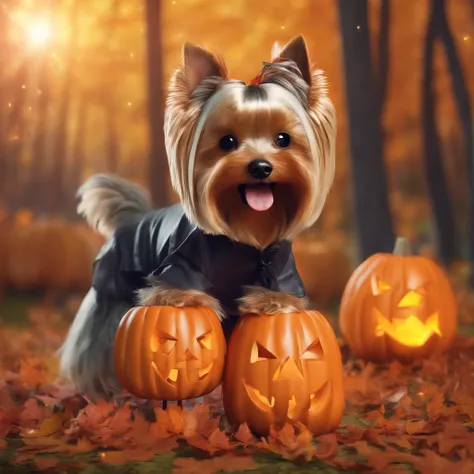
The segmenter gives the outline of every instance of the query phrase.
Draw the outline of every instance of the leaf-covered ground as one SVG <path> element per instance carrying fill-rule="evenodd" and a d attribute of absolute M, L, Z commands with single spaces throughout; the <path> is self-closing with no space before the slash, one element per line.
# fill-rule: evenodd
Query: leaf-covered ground
<path fill-rule="evenodd" d="M 90 404 L 57 377 L 57 360 L 54 353 L 60 345 L 70 318 L 64 315 L 75 310 L 75 302 L 59 310 L 37 306 L 29 306 L 22 299 L 13 304 L 0 306 L 0 315 L 4 321 L 0 326 L 0 472 L 5 474 L 18 472 L 85 473 L 115 472 L 120 473 L 173 473 L 256 472 L 260 473 L 313 472 L 368 472 L 400 474 L 404 472 L 474 474 L 474 339 L 461 334 L 449 353 L 441 358 L 428 360 L 406 367 L 396 363 L 381 367 L 353 360 L 347 347 L 341 346 L 345 362 L 345 385 L 347 404 L 342 424 L 336 432 L 314 439 L 304 428 L 287 426 L 265 439 L 256 439 L 244 425 L 236 433 L 225 432 L 219 390 L 206 397 L 204 403 L 182 408 L 172 405 L 164 412 L 159 403 L 128 399 L 115 403 Z M 25 312 L 28 325 L 20 323 Z"/>

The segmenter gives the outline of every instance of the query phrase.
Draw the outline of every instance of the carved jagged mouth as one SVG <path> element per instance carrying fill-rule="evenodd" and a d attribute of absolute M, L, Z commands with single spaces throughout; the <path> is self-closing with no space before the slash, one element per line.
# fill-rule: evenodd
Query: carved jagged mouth
<path fill-rule="evenodd" d="M 264 411 L 268 411 L 272 409 L 275 403 L 275 399 L 273 396 L 269 398 L 262 394 L 261 391 L 251 386 L 244 382 L 244 385 L 246 389 L 248 396 L 257 407 Z"/>
<path fill-rule="evenodd" d="M 329 382 L 327 381 L 322 385 L 320 389 L 310 395 L 310 406 L 309 411 L 311 412 L 315 410 L 320 406 L 326 406 L 326 400 L 329 396 L 330 393 L 329 388 Z"/>
<path fill-rule="evenodd" d="M 185 366 L 179 366 L 179 367 L 170 369 L 167 375 L 164 377 L 154 361 L 152 361 L 152 366 L 156 374 L 161 378 L 171 384 L 175 384 L 180 376 L 180 367 L 186 373 Z M 197 380 L 202 381 L 208 376 L 212 369 L 214 363 L 210 363 L 209 365 L 203 368 L 197 369 Z"/>
<path fill-rule="evenodd" d="M 274 396 L 267 397 L 259 390 L 244 382 L 247 393 L 252 402 L 263 411 L 271 411 L 275 405 L 275 400 Z M 314 410 L 319 406 L 323 406 L 325 400 L 329 394 L 329 382 L 325 382 L 318 390 L 310 394 L 309 399 L 310 406 L 309 407 L 310 412 Z M 292 395 L 291 399 L 288 402 L 288 407 L 287 416 L 291 419 L 297 418 L 301 410 L 302 404 L 297 402 L 295 395 Z"/>
<path fill-rule="evenodd" d="M 390 322 L 378 309 L 374 308 L 374 312 L 376 316 L 377 320 L 376 335 L 381 336 L 386 335 L 408 347 L 422 347 L 434 334 L 441 335 L 439 328 L 438 313 L 433 313 L 424 324 L 418 317 L 411 315 L 406 318 L 393 318 Z"/>

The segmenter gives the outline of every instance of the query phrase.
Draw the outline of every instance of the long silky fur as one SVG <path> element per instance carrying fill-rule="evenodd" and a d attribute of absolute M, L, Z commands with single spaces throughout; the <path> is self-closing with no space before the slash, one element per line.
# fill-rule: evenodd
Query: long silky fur
<path fill-rule="evenodd" d="M 120 225 L 137 215 L 145 213 L 151 210 L 150 198 L 148 192 L 144 189 L 136 185 L 117 176 L 106 174 L 96 174 L 87 180 L 78 191 L 77 196 L 80 200 L 78 207 L 78 213 L 84 217 L 92 228 L 96 230 L 104 236 L 109 237 L 116 229 Z"/>
<path fill-rule="evenodd" d="M 101 398 L 110 399 L 122 390 L 115 376 L 113 352 L 115 334 L 120 321 L 131 306 L 121 301 L 111 300 L 100 296 L 92 287 L 83 301 L 71 327 L 64 343 L 58 352 L 60 359 L 60 374 L 72 380 L 76 389 L 94 402 Z"/>
<path fill-rule="evenodd" d="M 208 54 L 207 58 L 212 58 L 214 75 L 204 78 L 192 93 L 188 90 L 186 65 L 185 60 L 172 76 L 165 117 L 165 140 L 173 187 L 178 194 L 188 218 L 199 225 L 206 233 L 219 234 L 222 230 L 219 226 L 215 227 L 206 214 L 208 210 L 203 203 L 202 196 L 198 193 L 190 193 L 188 170 L 188 160 L 198 119 L 206 103 L 216 92 L 232 83 L 243 84 L 239 81 L 229 80 L 227 70 L 221 58 Z M 264 64 L 259 74 L 261 84 L 275 84 L 295 96 L 304 107 L 314 132 L 317 148 L 317 156 L 313 158 L 318 161 L 319 174 L 318 189 L 313 201 L 308 207 L 299 225 L 281 237 L 290 238 L 313 224 L 319 216 L 334 178 L 335 166 L 335 153 L 336 119 L 334 107 L 328 96 L 327 83 L 322 71 L 311 65 L 309 74 L 311 78 L 310 85 L 306 82 L 295 61 L 277 57 L 283 52 L 279 45 L 274 48 L 272 62 Z"/>
<path fill-rule="evenodd" d="M 308 298 L 301 298 L 288 294 L 271 291 L 261 287 L 246 287 L 244 296 L 239 299 L 239 311 L 241 315 L 252 314 L 262 314 L 273 315 L 281 313 L 288 313 L 300 311 L 306 309 L 308 305 Z"/>
<path fill-rule="evenodd" d="M 141 289 L 137 291 L 137 296 L 138 304 L 142 306 L 169 306 L 182 307 L 191 306 L 195 307 L 202 306 L 206 306 L 214 310 L 221 321 L 226 317 L 218 300 L 215 298 L 199 290 L 186 290 L 175 288 L 171 288 L 161 284 L 154 280 L 149 278 L 150 286 Z"/>

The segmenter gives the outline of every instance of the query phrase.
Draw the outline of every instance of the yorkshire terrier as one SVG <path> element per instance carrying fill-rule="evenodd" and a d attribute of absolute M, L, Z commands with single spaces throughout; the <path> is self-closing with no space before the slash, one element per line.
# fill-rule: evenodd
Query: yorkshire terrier
<path fill-rule="evenodd" d="M 94 175 L 77 192 L 81 200 L 78 210 L 92 226 L 108 238 L 95 262 L 92 285 L 79 310 L 60 351 L 62 373 L 73 381 L 77 389 L 92 400 L 109 399 L 122 391 L 114 374 L 113 347 L 116 328 L 127 310 L 136 305 L 207 306 L 215 310 L 221 319 L 225 336 L 229 336 L 239 314 L 271 314 L 301 310 L 307 306 L 306 292 L 296 269 L 291 242 L 297 234 L 314 224 L 321 212 L 334 177 L 336 120 L 322 71 L 311 66 L 304 37 L 298 36 L 282 47 L 275 43 L 270 60 L 249 84 L 229 78 L 224 61 L 205 49 L 188 43 L 184 45 L 182 63 L 172 76 L 166 107 L 164 132 L 172 183 L 182 203 L 153 211 L 147 193 L 138 186 L 112 175 Z"/>

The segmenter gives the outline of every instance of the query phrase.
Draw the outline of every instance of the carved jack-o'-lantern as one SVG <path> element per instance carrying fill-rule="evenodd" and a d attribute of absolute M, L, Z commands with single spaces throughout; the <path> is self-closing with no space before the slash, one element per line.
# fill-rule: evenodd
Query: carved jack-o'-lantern
<path fill-rule="evenodd" d="M 455 335 L 457 322 L 455 298 L 448 279 L 435 262 L 425 257 L 410 255 L 407 240 L 398 238 L 393 254 L 375 254 L 360 265 L 354 272 L 347 284 L 341 302 L 339 323 L 342 334 L 357 357 L 380 362 L 395 358 L 408 361 L 442 351 L 448 347 Z"/>
<path fill-rule="evenodd" d="M 167 306 L 134 307 L 125 315 L 120 324 L 115 337 L 114 358 L 116 376 L 123 387 L 135 396 L 142 398 L 164 400 L 183 400 L 198 397 L 209 393 L 217 387 L 221 381 L 225 357 L 226 345 L 220 322 L 215 312 L 208 308 L 179 308 Z"/>
<path fill-rule="evenodd" d="M 243 316 L 232 333 L 229 344 L 223 386 L 224 407 L 229 422 L 236 425 L 247 423 L 252 430 L 262 435 L 266 435 L 271 425 L 280 425 L 286 422 L 302 422 L 316 435 L 328 432 L 338 427 L 342 416 L 344 404 L 343 380 L 341 355 L 335 334 L 326 319 L 320 314 L 314 311 L 304 311 L 297 313 L 251 316 Z"/>

